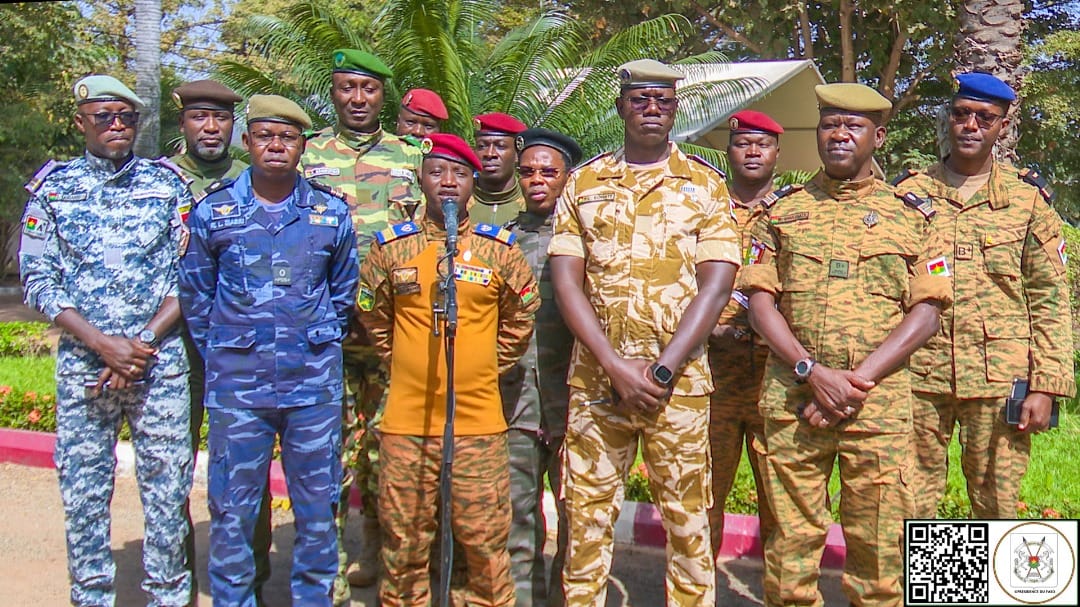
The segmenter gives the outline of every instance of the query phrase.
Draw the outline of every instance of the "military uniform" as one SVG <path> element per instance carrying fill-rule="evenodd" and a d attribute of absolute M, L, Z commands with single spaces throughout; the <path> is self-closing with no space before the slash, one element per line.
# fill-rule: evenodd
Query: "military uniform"
<path fill-rule="evenodd" d="M 667 161 L 643 170 L 628 166 L 621 150 L 589 161 L 573 172 L 557 204 L 555 233 L 548 254 L 584 257 L 586 272 L 585 294 L 616 352 L 623 358 L 656 360 L 677 329 L 682 313 L 697 294 L 696 264 L 712 261 L 740 263 L 738 235 L 730 215 L 728 193 L 721 173 L 697 158 L 684 155 L 672 143 Z M 711 604 L 714 594 L 715 573 L 709 541 L 708 395 L 713 388 L 704 347 L 693 353 L 675 381 L 671 397 L 657 414 L 626 413 L 610 404 L 610 382 L 593 353 L 577 341 L 573 350 L 569 372 L 570 400 L 564 462 L 564 490 L 570 533 L 564 577 L 567 605 L 603 605 L 610 566 L 614 524 L 622 503 L 624 482 L 635 455 L 640 435 L 652 490 L 666 526 L 669 550 L 666 590 L 669 605 Z"/>
<path fill-rule="evenodd" d="M 841 586 L 854 605 L 900 605 L 902 600 L 900 580 L 903 519 L 913 517 L 914 500 L 910 479 L 913 455 L 911 447 L 912 380 L 904 367 L 882 378 L 870 392 L 856 418 L 837 427 L 818 429 L 800 421 L 799 409 L 814 398 L 809 384 L 797 383 L 790 367 L 775 355 L 769 355 L 759 407 L 765 419 L 767 493 L 778 523 L 765 548 L 765 605 L 794 604 L 823 605 L 817 585 L 820 559 L 831 519 L 826 501 L 827 484 L 834 460 L 839 460 L 841 487 L 841 519 L 848 553 Z M 886 339 L 916 303 L 931 301 L 947 306 L 951 299 L 944 245 L 933 235 L 927 216 L 907 206 L 887 184 L 872 177 L 856 181 L 833 180 L 822 171 L 803 189 L 779 199 L 751 226 L 752 244 L 739 281 L 740 291 L 770 291 L 794 336 L 818 363 L 834 369 L 854 369 Z"/>
<path fill-rule="evenodd" d="M 340 403 L 343 396 L 341 343 L 355 296 L 358 274 L 355 238 L 345 201 L 313 187 L 299 177 L 290 198 L 270 207 L 255 199 L 249 170 L 230 186 L 208 196 L 192 213 L 190 247 L 182 262 L 181 293 L 184 310 L 194 340 L 206 359 L 206 406 L 210 414 L 209 496 L 211 513 L 210 556 L 211 589 L 216 603 L 240 605 L 254 600 L 254 569 L 251 539 L 276 435 L 280 435 L 283 461 L 299 535 L 293 555 L 292 597 L 295 604 L 328 606 L 338 561 L 334 513 L 340 489 Z"/>
<path fill-rule="evenodd" d="M 542 217 L 525 211 L 509 224 L 534 274 L 538 278 L 541 303 L 537 312 L 532 338 L 522 359 L 500 378 L 500 389 L 508 431 L 513 519 L 510 530 L 509 550 L 516 587 L 518 607 L 551 605 L 562 605 L 561 571 L 565 558 L 567 531 L 561 496 L 561 446 L 565 435 L 568 399 L 567 372 L 574 339 L 565 324 L 555 302 L 547 251 L 553 232 L 553 216 Z M 553 560 L 550 584 L 545 570 L 544 547 L 546 532 L 543 510 L 544 480 L 546 474 L 559 510 L 557 546 Z"/>
<path fill-rule="evenodd" d="M 470 221 L 477 223 L 484 223 L 502 226 L 516 218 L 520 212 L 524 212 L 526 208 L 524 196 L 520 189 L 518 182 L 515 180 L 509 189 L 499 192 L 488 192 L 477 188 L 474 193 L 474 201 L 469 211 Z"/>
<path fill-rule="evenodd" d="M 1032 173 L 994 162 L 988 183 L 966 201 L 946 181 L 944 166 L 939 163 L 898 183 L 898 191 L 929 199 L 937 212 L 934 225 L 946 241 L 948 261 L 954 272 L 954 307 L 942 316 L 942 330 L 912 356 L 911 367 L 916 376 L 916 450 L 918 454 L 915 481 L 918 517 L 933 518 L 944 492 L 947 475 L 947 451 L 954 427 L 959 421 L 963 468 L 974 518 L 1015 518 L 1020 486 L 1030 453 L 1030 435 L 1004 423 L 1002 408 L 1014 378 L 1030 379 L 1030 389 L 1062 397 L 1074 395 L 1071 318 L 1065 272 L 1065 248 L 1060 217 L 1048 204 L 1046 191 Z"/>
<path fill-rule="evenodd" d="M 152 605 L 186 605 L 191 591 L 191 575 L 185 568 L 183 541 L 188 530 L 183 507 L 192 483 L 192 454 L 188 438 L 189 420 L 188 365 L 180 335 L 174 331 L 163 336 L 144 380 L 125 390 L 103 390 L 94 397 L 88 391 L 105 367 L 103 359 L 67 331 L 60 336 L 57 357 L 57 442 L 55 456 L 64 508 L 72 604 L 79 605 L 112 605 L 115 601 L 115 569 L 110 544 L 110 502 L 114 486 L 115 448 L 120 424 L 127 419 L 136 452 L 136 474 L 144 508 L 146 535 L 143 545 L 144 588 Z M 32 193 L 23 218 L 20 265 L 26 303 L 53 320 L 69 307 L 107 335 L 135 338 L 169 297 L 177 296 L 177 262 L 183 231 L 182 215 L 191 208 L 191 196 L 178 175 L 162 164 L 133 156 L 118 170 L 112 161 L 89 154 L 66 163 L 48 162 L 26 187 Z"/>
<path fill-rule="evenodd" d="M 436 526 L 436 502 L 445 411 L 446 372 L 443 337 L 432 334 L 432 303 L 437 295 L 436 261 L 444 252 L 445 230 L 426 217 L 419 224 L 404 223 L 382 232 L 361 269 L 362 283 L 358 302 L 362 319 L 380 355 L 390 366 L 391 381 L 380 429 L 382 435 L 379 514 L 384 536 L 382 558 L 386 573 L 381 582 L 379 596 L 383 606 L 426 605 L 429 599 L 428 558 Z M 453 602 L 474 605 L 510 605 L 514 600 L 506 546 L 510 515 L 505 423 L 498 388 L 498 373 L 509 369 L 524 353 L 532 330 L 533 314 L 540 302 L 535 280 L 510 231 L 483 224 L 470 231 L 464 223 L 456 262 L 459 314 L 455 384 L 456 396 L 455 451 L 452 490 L 454 536 L 463 548 L 469 578 L 463 596 Z"/>

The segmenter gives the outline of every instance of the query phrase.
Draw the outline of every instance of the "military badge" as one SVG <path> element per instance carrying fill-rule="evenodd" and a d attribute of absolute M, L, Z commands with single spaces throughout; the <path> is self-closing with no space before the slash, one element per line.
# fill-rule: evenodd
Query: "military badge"
<path fill-rule="evenodd" d="M 474 126 L 476 131 L 480 131 L 482 128 L 482 121 L 478 118 L 474 118 L 473 121 Z"/>
<path fill-rule="evenodd" d="M 369 312 L 373 309 L 375 301 L 374 292 L 368 284 L 361 282 L 359 288 L 357 299 L 357 305 L 361 311 Z"/>
<path fill-rule="evenodd" d="M 849 277 L 849 272 L 850 262 L 843 260 L 834 260 L 829 261 L 829 268 L 828 277 L 845 279 Z"/>
<path fill-rule="evenodd" d="M 173 101 L 178 109 L 183 109 L 183 102 L 181 97 L 179 93 L 175 91 L 173 91 L 171 96 Z"/>
<path fill-rule="evenodd" d="M 421 153 L 425 155 L 429 154 L 432 150 L 434 145 L 432 140 L 429 138 L 424 138 L 420 144 L 420 149 Z"/>
<path fill-rule="evenodd" d="M 619 71 L 619 76 L 621 83 L 626 84 L 631 81 L 631 73 L 628 69 L 624 68 Z"/>
<path fill-rule="evenodd" d="M 233 217 L 239 217 L 239 206 L 234 203 L 219 203 L 211 205 L 211 208 L 213 219 L 221 219 Z"/>
<path fill-rule="evenodd" d="M 79 100 L 83 100 L 88 97 L 89 91 L 87 85 L 83 84 L 78 87 L 77 93 Z"/>
<path fill-rule="evenodd" d="M 317 213 L 321 214 L 325 212 L 328 208 L 325 204 L 320 203 L 313 206 L 313 210 Z"/>
<path fill-rule="evenodd" d="M 739 128 L 739 120 L 735 117 L 731 117 L 729 120 L 729 129 L 733 131 Z"/>
<path fill-rule="evenodd" d="M 413 97 L 413 94 L 410 90 L 402 100 L 402 105 L 406 105 L 407 106 L 411 101 Z"/>
<path fill-rule="evenodd" d="M 28 213 L 23 226 L 23 234 L 35 238 L 44 238 L 50 224 L 47 219 Z"/>
<path fill-rule="evenodd" d="M 394 288 L 395 295 L 406 295 L 420 293 L 421 289 L 418 279 L 418 268 L 413 267 L 392 268 L 391 275 L 391 282 Z"/>
<path fill-rule="evenodd" d="M 527 304 L 537 297 L 539 294 L 538 285 L 534 282 L 531 283 L 525 287 L 518 293 L 523 304 Z"/>
<path fill-rule="evenodd" d="M 493 273 L 491 269 L 478 266 L 474 266 L 465 264 L 455 264 L 455 280 L 487 286 L 491 281 Z"/>
<path fill-rule="evenodd" d="M 332 227 L 337 227 L 339 223 L 338 217 L 333 215 L 311 214 L 309 216 L 309 221 L 310 225 Z"/>
<path fill-rule="evenodd" d="M 754 265 L 760 263 L 763 254 L 766 248 L 764 244 L 755 238 L 752 238 L 750 247 L 746 251 L 744 265 Z"/>
<path fill-rule="evenodd" d="M 934 259 L 926 263 L 926 268 L 928 275 L 948 277 L 952 275 L 947 262 L 946 258 L 942 256 Z"/>
<path fill-rule="evenodd" d="M 340 67 L 344 65 L 345 56 L 343 52 L 339 52 L 334 55 L 334 67 Z"/>
<path fill-rule="evenodd" d="M 518 152 L 524 151 L 525 146 L 525 141 L 523 136 L 519 136 L 515 138 L 515 147 Z"/>
<path fill-rule="evenodd" d="M 879 222 L 879 218 L 875 210 L 870 210 L 865 217 L 864 215 L 863 222 L 867 228 L 871 228 Z"/>

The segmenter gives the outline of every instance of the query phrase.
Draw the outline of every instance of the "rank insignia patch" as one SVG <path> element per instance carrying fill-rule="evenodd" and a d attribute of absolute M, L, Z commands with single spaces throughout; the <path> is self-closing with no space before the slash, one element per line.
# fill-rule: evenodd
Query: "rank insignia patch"
<path fill-rule="evenodd" d="M 332 227 L 337 227 L 339 222 L 337 216 L 331 215 L 310 214 L 309 217 L 309 223 L 312 225 Z"/>
<path fill-rule="evenodd" d="M 478 266 L 473 266 L 465 264 L 455 264 L 455 279 L 459 281 L 483 285 L 487 286 L 491 281 L 493 273 L 491 269 Z"/>

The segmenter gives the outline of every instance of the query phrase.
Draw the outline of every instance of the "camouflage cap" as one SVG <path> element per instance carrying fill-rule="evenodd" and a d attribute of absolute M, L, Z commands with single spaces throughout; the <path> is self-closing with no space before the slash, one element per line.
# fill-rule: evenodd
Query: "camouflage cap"
<path fill-rule="evenodd" d="M 684 74 L 658 61 L 651 59 L 641 59 L 625 63 L 618 68 L 618 74 L 622 91 L 631 89 L 656 87 L 663 88 L 674 88 L 676 81 L 686 78 Z"/>
<path fill-rule="evenodd" d="M 172 93 L 172 98 L 179 109 L 217 109 L 232 110 L 235 104 L 244 99 L 232 90 L 224 85 L 212 80 L 198 80 L 187 83 L 175 88 Z"/>
<path fill-rule="evenodd" d="M 125 101 L 129 103 L 136 109 L 141 109 L 145 107 L 144 101 L 119 80 L 111 76 L 103 75 L 92 75 L 83 78 L 76 83 L 73 88 L 76 104 L 81 105 L 92 102 L 107 101 Z"/>
<path fill-rule="evenodd" d="M 249 125 L 255 122 L 264 121 L 292 124 L 305 129 L 309 129 L 313 126 L 309 117 L 300 106 L 291 100 L 277 95 L 253 95 L 249 100 L 246 113 L 246 120 Z"/>
<path fill-rule="evenodd" d="M 818 100 L 819 110 L 842 110 L 860 113 L 869 113 L 888 112 L 892 107 L 892 103 L 871 87 L 856 83 L 836 83 L 832 84 L 820 84 L 815 86 L 815 92 Z"/>
<path fill-rule="evenodd" d="M 333 72 L 356 73 L 371 76 L 383 81 L 393 77 L 391 69 L 381 60 L 373 54 L 358 49 L 338 49 L 332 52 L 332 60 Z"/>
<path fill-rule="evenodd" d="M 541 145 L 555 149 L 562 154 L 568 167 L 573 167 L 581 160 L 582 150 L 576 141 L 571 137 L 562 133 L 541 127 L 535 127 L 522 132 L 515 140 L 515 148 L 520 152 L 531 147 Z"/>

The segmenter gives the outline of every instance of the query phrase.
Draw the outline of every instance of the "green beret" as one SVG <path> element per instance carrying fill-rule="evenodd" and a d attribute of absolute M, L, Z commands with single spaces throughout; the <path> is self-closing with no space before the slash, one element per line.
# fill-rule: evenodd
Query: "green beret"
<path fill-rule="evenodd" d="M 181 85 L 173 90 L 172 97 L 178 108 L 183 109 L 217 109 L 232 110 L 235 104 L 243 100 L 242 97 L 226 86 L 212 80 L 198 80 Z"/>
<path fill-rule="evenodd" d="M 815 91 L 818 100 L 819 110 L 835 109 L 861 113 L 886 112 L 892 108 L 892 103 L 875 90 L 865 85 L 853 83 L 816 84 Z"/>
<path fill-rule="evenodd" d="M 658 61 L 650 59 L 641 59 L 625 63 L 618 68 L 618 75 L 620 80 L 621 90 L 655 87 L 668 88 L 674 88 L 676 81 L 686 78 L 684 74 Z"/>
<path fill-rule="evenodd" d="M 305 130 L 312 128 L 311 120 L 301 107 L 293 101 L 284 97 L 276 95 L 253 95 L 248 102 L 246 120 L 248 124 L 261 121 L 279 122 L 295 125 Z"/>
<path fill-rule="evenodd" d="M 382 81 L 393 77 L 393 73 L 386 64 L 373 54 L 355 49 L 338 49 L 333 52 L 332 57 L 333 72 L 357 73 L 372 76 Z"/>
<path fill-rule="evenodd" d="M 83 78 L 77 82 L 73 88 L 76 104 L 81 105 L 86 103 L 104 101 L 125 101 L 129 103 L 136 109 L 142 109 L 146 105 L 136 94 L 116 78 L 105 75 L 92 75 Z"/>

